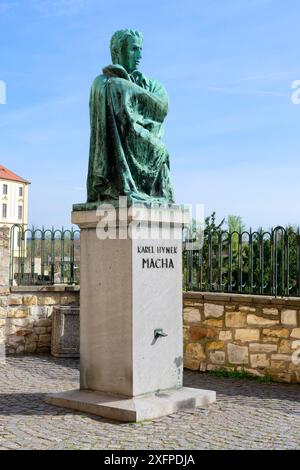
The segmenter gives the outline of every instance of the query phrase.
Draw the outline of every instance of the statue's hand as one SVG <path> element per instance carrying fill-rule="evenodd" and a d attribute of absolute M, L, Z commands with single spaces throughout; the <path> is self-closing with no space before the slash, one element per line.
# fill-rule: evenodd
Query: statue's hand
<path fill-rule="evenodd" d="M 148 87 L 147 86 L 147 80 L 143 73 L 137 70 L 136 70 L 132 72 L 131 76 L 136 84 L 144 88 Z"/>

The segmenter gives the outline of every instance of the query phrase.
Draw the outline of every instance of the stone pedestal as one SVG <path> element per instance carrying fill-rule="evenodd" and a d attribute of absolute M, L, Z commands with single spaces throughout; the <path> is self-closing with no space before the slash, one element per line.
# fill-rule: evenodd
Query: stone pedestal
<path fill-rule="evenodd" d="M 79 331 L 79 315 L 80 307 L 77 305 L 61 305 L 54 307 L 52 317 L 51 353 L 54 357 L 79 357 L 79 340 L 80 336 Z"/>
<path fill-rule="evenodd" d="M 115 419 L 133 421 L 152 418 L 195 406 L 206 406 L 215 400 L 215 392 L 182 388 L 183 362 L 182 316 L 182 257 L 181 250 L 182 212 L 179 207 L 161 207 L 151 210 L 143 206 L 115 210 L 111 208 L 106 211 L 75 211 L 71 220 L 81 228 L 81 278 L 80 301 L 80 391 L 68 392 L 47 397 L 49 403 L 90 412 Z"/>

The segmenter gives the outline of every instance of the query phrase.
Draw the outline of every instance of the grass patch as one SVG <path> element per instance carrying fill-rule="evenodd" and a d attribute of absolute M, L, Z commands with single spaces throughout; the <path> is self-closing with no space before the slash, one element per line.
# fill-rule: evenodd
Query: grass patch
<path fill-rule="evenodd" d="M 210 375 L 211 374 L 218 377 L 224 377 L 240 379 L 254 380 L 261 383 L 269 383 L 273 382 L 273 380 L 271 376 L 267 375 L 260 377 L 250 373 L 247 371 L 243 369 L 238 371 L 236 370 L 232 371 L 225 369 L 217 369 L 219 370 L 210 371 Z"/>

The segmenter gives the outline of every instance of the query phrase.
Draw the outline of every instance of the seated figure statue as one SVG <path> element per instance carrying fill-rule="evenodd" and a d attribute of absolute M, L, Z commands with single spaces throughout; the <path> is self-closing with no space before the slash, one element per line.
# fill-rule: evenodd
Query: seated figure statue
<path fill-rule="evenodd" d="M 168 111 L 168 96 L 164 87 L 157 81 L 145 77 L 137 68 L 140 62 L 143 39 L 141 33 L 128 29 L 116 31 L 112 37 L 110 46 L 112 59 L 112 64 L 103 69 L 103 74 L 97 77 L 93 83 L 90 96 L 90 116 L 91 132 L 88 177 L 87 181 L 88 203 L 106 200 L 114 200 L 121 196 L 127 196 L 130 201 L 169 203 L 175 202 L 170 174 L 169 154 L 161 139 L 163 132 L 162 125 Z"/>

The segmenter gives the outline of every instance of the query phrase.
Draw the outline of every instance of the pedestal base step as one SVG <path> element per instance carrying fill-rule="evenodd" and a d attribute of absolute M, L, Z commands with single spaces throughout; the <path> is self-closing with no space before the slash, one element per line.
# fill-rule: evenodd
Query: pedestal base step
<path fill-rule="evenodd" d="M 196 407 L 206 407 L 216 401 L 216 392 L 212 391 L 184 387 L 177 390 L 169 390 L 132 398 L 125 398 L 96 391 L 84 390 L 74 390 L 48 395 L 46 399 L 47 403 L 54 405 L 85 412 L 111 419 L 120 421 L 135 422 L 152 419 L 188 409 L 192 409 Z"/>

